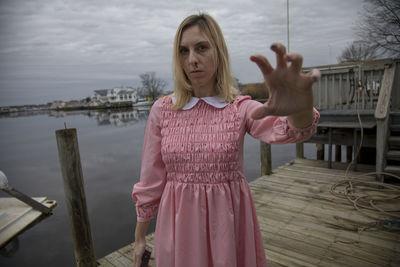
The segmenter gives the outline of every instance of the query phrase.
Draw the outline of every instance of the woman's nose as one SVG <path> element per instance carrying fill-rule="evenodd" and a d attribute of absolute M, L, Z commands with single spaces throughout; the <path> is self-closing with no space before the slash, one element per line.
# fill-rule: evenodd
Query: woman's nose
<path fill-rule="evenodd" d="M 194 65 L 196 65 L 198 63 L 198 59 L 197 56 L 194 51 L 190 51 L 189 54 L 189 64 Z"/>

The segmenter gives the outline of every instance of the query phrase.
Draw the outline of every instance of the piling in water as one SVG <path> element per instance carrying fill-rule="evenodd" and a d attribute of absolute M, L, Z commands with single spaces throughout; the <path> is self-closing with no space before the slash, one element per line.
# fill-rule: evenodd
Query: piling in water
<path fill-rule="evenodd" d="M 97 266 L 91 234 L 83 182 L 83 178 L 76 129 L 66 129 L 64 130 L 57 130 L 56 135 L 60 166 L 61 168 L 63 183 L 70 224 L 73 238 L 75 258 L 78 267 L 89 266 L 87 267 Z"/>

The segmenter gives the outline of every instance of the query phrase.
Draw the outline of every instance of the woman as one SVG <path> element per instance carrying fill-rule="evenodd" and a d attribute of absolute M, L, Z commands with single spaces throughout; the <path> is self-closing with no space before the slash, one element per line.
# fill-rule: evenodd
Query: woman
<path fill-rule="evenodd" d="M 263 55 L 255 55 L 249 58 L 256 63 L 262 72 L 269 92 L 269 101 L 263 105 L 245 96 L 238 96 L 231 74 L 228 52 L 221 30 L 213 18 L 206 14 L 188 16 L 178 28 L 174 43 L 174 70 L 175 90 L 173 95 L 161 98 L 154 103 L 147 122 L 143 151 L 140 182 L 134 186 L 132 196 L 136 203 L 137 221 L 135 236 L 134 263 L 139 267 L 145 246 L 145 234 L 150 220 L 158 213 L 155 236 L 155 260 L 158 267 L 251 266 L 266 266 L 264 247 L 250 190 L 243 171 L 243 140 L 246 132 L 254 137 L 269 143 L 283 143 L 304 141 L 314 133 L 319 114 L 313 107 L 312 84 L 321 76 L 317 70 L 307 75 L 301 74 L 302 58 L 299 54 L 286 54 L 284 45 L 276 43 L 271 46 L 277 57 L 277 66 L 274 70 Z"/>

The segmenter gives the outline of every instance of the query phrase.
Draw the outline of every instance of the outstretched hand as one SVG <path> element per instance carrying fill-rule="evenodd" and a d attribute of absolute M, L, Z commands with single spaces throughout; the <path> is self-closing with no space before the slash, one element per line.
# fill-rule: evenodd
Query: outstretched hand
<path fill-rule="evenodd" d="M 286 47 L 279 43 L 273 43 L 270 48 L 276 53 L 277 63 L 275 70 L 264 55 L 254 55 L 249 58 L 257 64 L 263 74 L 266 86 L 269 92 L 269 98 L 267 102 L 259 108 L 255 109 L 251 115 L 252 119 L 260 119 L 268 115 L 285 116 L 295 116 L 303 114 L 312 114 L 313 100 L 312 84 L 320 78 L 320 74 L 319 70 L 314 70 L 307 74 L 302 74 L 302 63 L 303 59 L 301 55 L 294 53 L 286 54 Z"/>

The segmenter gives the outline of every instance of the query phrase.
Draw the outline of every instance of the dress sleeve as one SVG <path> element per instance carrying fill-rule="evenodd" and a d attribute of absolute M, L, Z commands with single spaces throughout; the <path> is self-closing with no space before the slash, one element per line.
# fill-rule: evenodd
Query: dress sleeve
<path fill-rule="evenodd" d="M 244 116 L 246 127 L 246 131 L 252 136 L 267 143 L 274 144 L 297 143 L 307 140 L 316 132 L 316 128 L 320 116 L 317 110 L 314 107 L 313 121 L 311 125 L 305 128 L 297 128 L 290 123 L 286 116 L 278 117 L 280 116 L 268 116 L 259 120 L 253 120 L 250 115 L 254 109 L 262 105 L 261 103 L 248 98 L 244 98 L 240 106 L 240 111 Z"/>
<path fill-rule="evenodd" d="M 161 150 L 161 115 L 160 102 L 159 100 L 154 103 L 149 115 L 146 127 L 143 146 L 141 167 L 140 180 L 133 188 L 132 197 L 136 205 L 137 221 L 144 222 L 151 220 L 156 214 L 164 187 L 166 182 L 166 172 L 164 163 L 162 159 Z"/>

